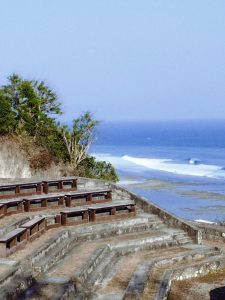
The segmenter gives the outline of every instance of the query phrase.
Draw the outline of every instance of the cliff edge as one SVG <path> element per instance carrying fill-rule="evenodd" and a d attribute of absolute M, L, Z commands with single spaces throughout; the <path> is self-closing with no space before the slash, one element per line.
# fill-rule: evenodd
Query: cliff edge
<path fill-rule="evenodd" d="M 0 178 L 26 178 L 46 176 L 48 177 L 61 176 L 66 174 L 65 167 L 63 167 L 61 163 L 55 163 L 48 151 L 39 146 L 39 147 L 32 142 L 26 143 L 19 138 L 15 136 L 13 137 L 0 137 Z"/>

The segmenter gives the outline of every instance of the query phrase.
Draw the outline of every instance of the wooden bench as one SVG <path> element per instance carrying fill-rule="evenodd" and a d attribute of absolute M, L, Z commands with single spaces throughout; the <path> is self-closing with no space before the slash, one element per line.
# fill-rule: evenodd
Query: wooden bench
<path fill-rule="evenodd" d="M 100 203 L 104 202 L 108 202 L 112 201 L 112 191 L 109 189 L 105 189 L 103 190 L 84 191 L 80 192 L 69 193 L 64 196 L 66 196 L 65 200 L 67 208 L 68 207 L 80 205 L 89 204 Z"/>
<path fill-rule="evenodd" d="M 20 182 L 5 184 L 0 184 L 0 199 L 4 199 L 21 196 L 31 195 L 36 194 L 40 194 L 41 192 L 42 186 L 42 182 L 35 182 L 31 181 L 33 182 Z"/>
<path fill-rule="evenodd" d="M 78 209 L 73 209 L 65 211 L 60 212 L 61 216 L 61 224 L 65 226 L 72 225 L 77 225 L 90 222 L 89 221 L 89 217 L 88 210 L 87 208 L 76 208 Z"/>
<path fill-rule="evenodd" d="M 17 213 L 19 213 L 23 212 L 23 200 L 21 199 L 11 199 L 13 200 L 8 200 L 0 203 L 0 205 L 3 205 L 2 210 L 2 211 L 4 214 L 5 215 L 9 215 Z"/>
<path fill-rule="evenodd" d="M 22 228 L 26 228 L 27 230 L 27 239 L 30 241 L 32 241 L 41 235 L 46 231 L 46 219 L 43 217 L 35 217 L 35 218 L 31 220 L 20 226 Z"/>
<path fill-rule="evenodd" d="M 0 203 L 0 218 L 4 217 L 6 213 L 6 210 L 5 212 L 6 208 L 5 203 Z"/>
<path fill-rule="evenodd" d="M 57 214 L 59 215 L 52 216 L 51 218 L 46 218 L 46 222 L 47 230 L 49 229 L 56 228 L 60 227 L 62 225 L 61 222 L 61 214 Z"/>
<path fill-rule="evenodd" d="M 51 179 L 44 181 L 43 182 L 43 192 L 46 193 L 53 192 L 65 191 L 72 190 L 70 191 L 77 190 L 77 178 L 71 177 L 64 177 L 66 178 L 56 179 Z"/>
<path fill-rule="evenodd" d="M 27 242 L 27 229 L 25 228 L 18 228 L 10 232 L 1 238 L 0 239 L 0 255 L 1 257 L 5 257 L 11 254 L 17 250 L 23 248 Z"/>
<path fill-rule="evenodd" d="M 125 202 L 125 203 L 121 201 L 121 203 L 115 203 L 100 205 L 94 205 L 90 207 L 88 207 L 89 213 L 89 220 L 93 222 L 96 221 L 105 221 L 113 219 L 118 219 L 125 218 L 134 217 L 136 213 L 135 210 L 135 203 L 133 202 Z"/>
<path fill-rule="evenodd" d="M 49 208 L 56 208 L 64 206 L 64 195 L 60 194 L 48 194 L 50 195 L 45 195 L 35 196 L 23 199 L 24 201 L 24 210 L 25 212 L 36 211 Z"/>

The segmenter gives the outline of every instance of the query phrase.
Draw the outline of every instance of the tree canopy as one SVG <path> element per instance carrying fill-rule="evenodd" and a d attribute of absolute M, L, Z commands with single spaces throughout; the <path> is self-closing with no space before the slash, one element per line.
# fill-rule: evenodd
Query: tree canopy
<path fill-rule="evenodd" d="M 53 116 L 61 114 L 60 104 L 57 100 L 57 96 L 44 82 L 40 82 L 36 80 L 24 80 L 16 74 L 14 74 L 8 78 L 9 83 L 1 88 L 1 94 L 5 101 L 8 101 L 8 105 L 10 105 L 12 110 L 14 114 L 14 125 L 18 131 L 22 130 L 26 130 L 30 134 L 34 136 L 40 133 L 43 128 L 48 126 L 55 121 Z"/>
<path fill-rule="evenodd" d="M 93 118 L 90 112 L 86 112 L 76 119 L 73 120 L 73 125 L 71 131 L 67 125 L 62 128 L 62 134 L 63 138 L 68 154 L 70 162 L 74 165 L 75 169 L 86 157 L 86 155 L 91 145 L 96 139 L 96 127 L 99 122 Z"/>
<path fill-rule="evenodd" d="M 15 135 L 23 137 L 24 142 L 24 135 L 28 140 L 45 149 L 52 157 L 57 162 L 63 162 L 70 165 L 74 175 L 105 179 L 108 180 L 117 181 L 118 177 L 113 166 L 109 163 L 96 161 L 94 157 L 91 157 L 88 153 L 90 147 L 97 137 L 97 128 L 99 121 L 95 120 L 93 116 L 89 111 L 85 112 L 79 117 L 74 119 L 72 127 L 62 125 L 57 121 L 57 117 L 62 114 L 61 108 L 58 99 L 57 94 L 42 81 L 24 79 L 15 73 L 8 77 L 8 83 L 0 87 L 0 135 Z M 37 163 L 33 165 L 41 165 Z"/>

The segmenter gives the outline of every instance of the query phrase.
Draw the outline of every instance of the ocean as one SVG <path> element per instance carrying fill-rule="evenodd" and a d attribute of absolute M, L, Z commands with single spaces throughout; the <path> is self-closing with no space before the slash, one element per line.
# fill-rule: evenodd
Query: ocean
<path fill-rule="evenodd" d="M 225 120 L 222 121 L 177 121 L 133 122 L 102 122 L 98 129 L 98 139 L 92 147 L 90 152 L 99 160 L 105 160 L 112 163 L 115 167 L 120 177 L 120 184 L 128 189 L 141 195 L 179 217 L 191 220 L 204 220 L 214 222 L 225 220 Z"/>

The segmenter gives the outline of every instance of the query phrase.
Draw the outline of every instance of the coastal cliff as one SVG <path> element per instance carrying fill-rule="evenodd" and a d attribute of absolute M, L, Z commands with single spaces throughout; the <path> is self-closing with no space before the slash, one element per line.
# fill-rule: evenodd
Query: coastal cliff
<path fill-rule="evenodd" d="M 1 137 L 0 142 L 0 178 L 27 178 L 43 176 L 61 176 L 65 174 L 65 166 L 63 169 L 61 163 L 57 164 L 50 158 L 48 153 L 41 148 L 35 147 L 30 143 L 29 146 L 25 149 L 24 145 L 21 145 L 21 141 L 16 137 Z M 39 162 L 42 161 L 42 164 Z"/>

